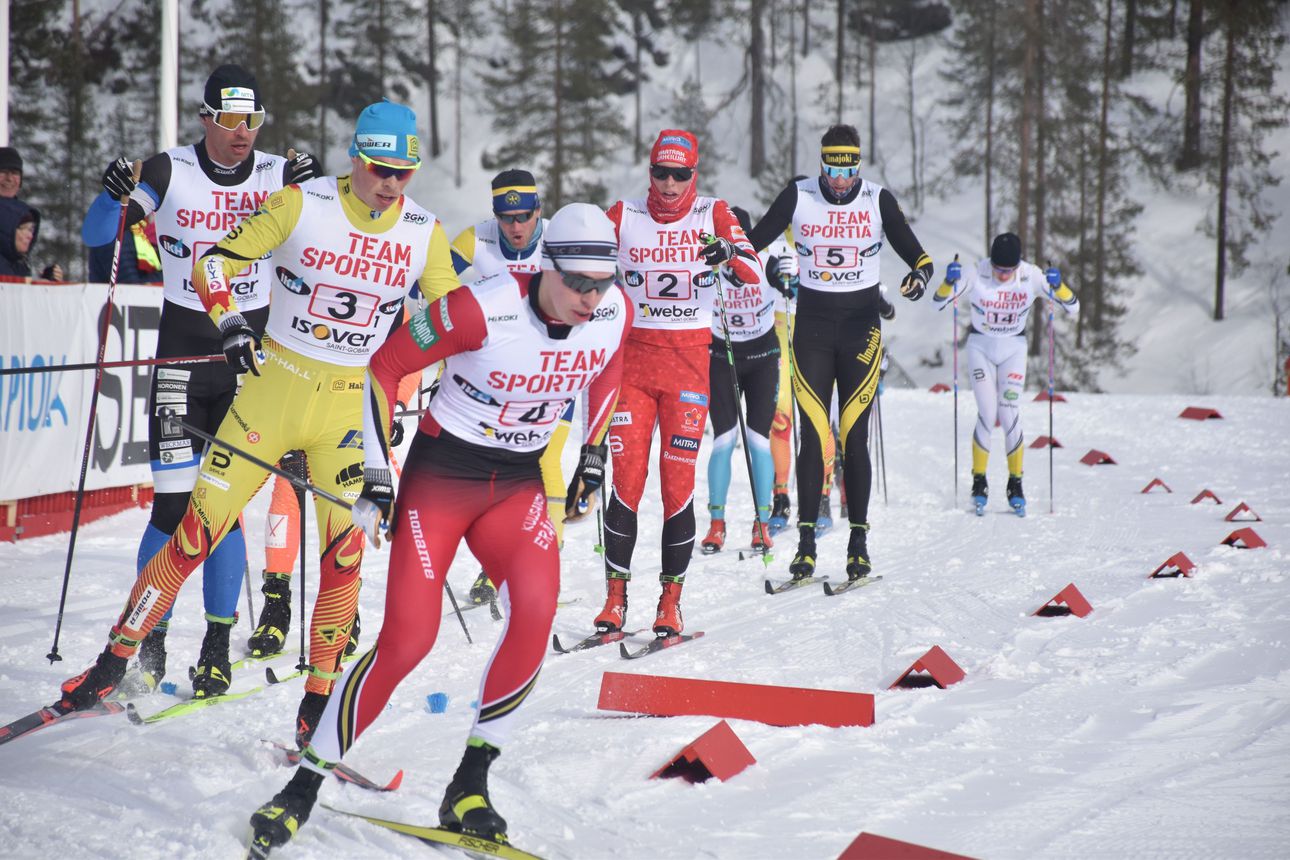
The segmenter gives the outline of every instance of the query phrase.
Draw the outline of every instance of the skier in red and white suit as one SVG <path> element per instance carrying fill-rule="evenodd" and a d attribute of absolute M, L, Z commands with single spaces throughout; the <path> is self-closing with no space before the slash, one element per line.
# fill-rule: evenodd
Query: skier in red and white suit
<path fill-rule="evenodd" d="M 636 314 L 624 355 L 624 383 L 609 433 L 613 467 L 613 492 L 605 512 L 607 601 L 594 623 L 600 631 L 622 630 L 627 605 L 626 590 L 637 533 L 637 513 L 646 481 L 652 436 L 657 425 L 660 438 L 659 469 L 664 508 L 661 575 L 662 591 L 653 628 L 662 637 L 683 631 L 679 600 L 695 537 L 693 498 L 696 461 L 708 413 L 712 299 L 709 289 L 717 283 L 713 268 L 724 264 L 732 275 L 745 283 L 758 282 L 756 255 L 725 200 L 696 195 L 698 140 L 686 130 L 662 130 L 651 151 L 649 192 L 646 198 L 616 202 L 607 213 L 618 229 L 620 278 Z"/>
<path fill-rule="evenodd" d="M 559 210 L 546 228 L 540 274 L 498 272 L 440 298 L 398 330 L 371 358 L 364 397 L 364 485 L 352 517 L 377 547 L 381 528 L 388 523 L 392 545 L 383 625 L 374 647 L 343 674 L 304 753 L 302 765 L 287 786 L 252 816 L 255 840 L 264 849 L 286 842 L 309 816 L 324 776 L 382 711 L 398 683 L 431 651 L 440 626 L 443 579 L 463 538 L 496 584 L 508 621 L 483 676 L 477 713 L 463 758 L 439 808 L 443 827 L 506 842 L 506 824 L 487 798 L 487 772 L 511 732 L 517 710 L 532 690 L 548 646 L 559 587 L 559 552 L 538 462 L 569 401 L 585 391 L 588 408 L 585 443 L 574 483 L 598 486 L 603 479 L 605 437 L 622 376 L 622 345 L 633 320 L 631 307 L 615 280 L 617 245 L 611 223 L 595 205 L 575 202 Z M 403 468 L 397 502 L 393 500 L 388 436 L 399 379 L 446 359 L 441 385 L 421 422 Z"/>

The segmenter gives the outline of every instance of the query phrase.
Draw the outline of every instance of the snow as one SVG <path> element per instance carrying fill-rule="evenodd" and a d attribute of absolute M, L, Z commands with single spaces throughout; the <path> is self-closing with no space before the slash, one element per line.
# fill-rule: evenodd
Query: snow
<path fill-rule="evenodd" d="M 549 659 L 516 734 L 493 769 L 492 795 L 518 846 L 548 857 L 836 857 L 861 830 L 980 858 L 1087 857 L 1283 857 L 1290 832 L 1290 600 L 1286 575 L 1290 527 L 1289 403 L 1269 398 L 1071 394 L 1055 406 L 1054 511 L 1049 515 L 1046 451 L 1027 451 L 1030 516 L 1020 520 L 1004 509 L 1002 459 L 997 450 L 990 469 L 994 496 L 983 519 L 969 514 L 964 476 L 955 502 L 950 444 L 952 395 L 889 388 L 883 402 L 889 502 L 874 494 L 870 548 L 882 583 L 833 599 L 813 590 L 767 597 L 762 578 L 784 576 L 793 541 L 781 539 L 770 568 L 726 554 L 694 558 L 685 592 L 686 624 L 705 638 L 629 664 L 610 647 Z M 223 856 L 237 856 L 250 813 L 290 775 L 259 738 L 289 739 L 300 689 L 298 682 L 142 729 L 117 716 L 56 727 L 5 746 L 0 824 L 7 856 Z M 0 546 L 0 701 L 9 720 L 54 699 L 58 682 L 90 663 L 128 592 L 145 512 L 135 510 L 81 529 L 57 665 L 46 663 L 66 550 L 65 535 Z M 328 782 L 321 801 L 391 819 L 432 824 L 470 725 L 480 675 L 502 626 L 475 610 L 464 615 L 477 643 L 468 646 L 455 619 L 446 618 L 435 650 L 395 694 L 388 711 L 350 752 L 349 763 L 379 780 L 406 769 L 402 789 L 383 796 Z M 876 695 L 876 722 L 868 728 L 776 727 L 734 719 L 731 725 L 758 762 L 729 781 L 694 785 L 648 776 L 717 721 L 714 717 L 639 718 L 596 709 L 600 678 L 608 671 L 864 692 Z M 282 857 L 436 856 L 402 836 L 319 809 Z M 587 632 L 604 590 L 593 521 L 568 528 L 562 598 L 554 630 L 567 640 Z M 660 510 L 653 483 L 643 506 L 629 623 L 647 622 L 656 594 Z M 170 678 L 180 681 L 201 640 L 200 589 L 191 582 L 181 596 L 170 640 Z M 967 672 L 950 688 L 886 689 L 934 644 Z M 361 602 L 367 644 L 380 627 L 385 551 L 370 555 Z M 1087 619 L 1030 615 L 1072 581 L 1095 607 Z M 1198 565 L 1192 578 L 1148 580 L 1147 573 L 1180 550 Z M 254 500 L 247 518 L 252 568 L 259 567 L 267 492 Z M 820 541 L 821 572 L 837 574 L 847 539 L 840 527 Z M 747 483 L 736 476 L 730 502 L 732 533 L 749 529 Z M 1247 524 L 1270 544 L 1245 551 L 1219 544 L 1230 532 Z M 1047 404 L 1027 400 L 1022 419 L 1031 438 L 1047 431 Z M 478 567 L 463 550 L 448 577 L 461 594 Z M 1198 422 L 1176 417 L 1188 405 L 1214 406 L 1224 418 Z M 1222 517 L 1244 500 L 1264 521 L 1228 524 Z M 1090 447 L 1109 452 L 1119 464 L 1087 467 L 1077 461 Z M 442 690 L 450 697 L 446 713 L 429 714 L 425 696 Z M 961 396 L 959 427 L 970 427 L 975 407 Z M 1156 476 L 1175 490 L 1139 493 Z M 1223 501 L 1188 504 L 1205 487 Z M 255 684 L 257 670 L 236 677 L 235 689 Z M 141 703 L 146 714 L 171 699 Z"/>

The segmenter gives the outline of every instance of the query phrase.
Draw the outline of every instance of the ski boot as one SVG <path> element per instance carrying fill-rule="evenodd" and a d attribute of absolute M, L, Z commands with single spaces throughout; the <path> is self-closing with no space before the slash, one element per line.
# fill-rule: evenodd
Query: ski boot
<path fill-rule="evenodd" d="M 58 706 L 65 712 L 91 709 L 117 688 L 125 674 L 127 666 L 127 658 L 117 656 L 112 652 L 110 643 L 98 657 L 95 664 L 84 672 L 63 682 L 61 686 L 62 696 Z"/>
<path fill-rule="evenodd" d="M 1009 504 L 1015 513 L 1020 517 L 1025 517 L 1025 500 L 1022 485 L 1022 479 L 1021 475 L 1011 475 L 1008 480 L 1006 490 Z"/>
<path fill-rule="evenodd" d="M 627 580 L 620 578 L 607 578 L 607 597 L 603 608 L 594 620 L 594 624 L 598 631 L 603 633 L 621 631 L 625 622 L 625 614 L 627 607 Z"/>
<path fill-rule="evenodd" d="M 683 620 L 680 605 L 680 598 L 683 582 L 662 582 L 662 592 L 657 606 L 656 617 L 653 627 L 653 632 L 659 637 L 678 635 L 683 631 Z"/>
<path fill-rule="evenodd" d="M 343 657 L 346 658 L 353 656 L 357 651 L 359 646 L 359 637 L 361 629 L 359 612 L 356 610 L 354 618 L 346 645 L 343 652 Z"/>
<path fill-rule="evenodd" d="M 725 519 L 714 518 L 706 535 L 701 542 L 701 550 L 703 554 L 710 555 L 719 552 L 723 549 L 726 534 Z"/>
<path fill-rule="evenodd" d="M 846 567 L 847 578 L 850 582 L 867 576 L 872 570 L 866 543 L 867 533 L 869 526 L 865 524 L 852 524 L 850 528 Z"/>
<path fill-rule="evenodd" d="M 789 566 L 789 572 L 794 580 L 804 579 L 813 576 L 815 570 L 816 550 L 815 540 L 816 530 L 814 524 L 801 524 L 799 528 L 799 540 L 797 552 Z"/>
<path fill-rule="evenodd" d="M 165 639 L 168 632 L 168 622 L 163 621 L 158 623 L 143 641 L 137 654 L 137 660 L 129 669 L 118 686 L 116 693 L 116 698 L 128 698 L 150 694 L 156 690 L 165 674 L 167 653 L 165 647 Z"/>
<path fill-rule="evenodd" d="M 229 639 L 232 623 L 208 620 L 207 630 L 202 643 L 198 664 L 191 678 L 194 692 L 194 699 L 210 698 L 224 694 L 228 689 L 231 682 L 231 671 L 229 657 Z"/>
<path fill-rule="evenodd" d="M 318 790 L 324 779 L 322 775 L 300 767 L 285 787 L 270 801 L 260 806 L 250 819 L 253 835 L 249 856 L 255 858 L 267 858 L 271 850 L 290 841 L 302 825 L 306 823 L 316 802 Z"/>
<path fill-rule="evenodd" d="M 263 577 L 262 593 L 265 599 L 256 627 L 247 644 L 252 657 L 266 657 L 279 653 L 283 650 L 291 621 L 291 599 L 290 574 L 272 573 L 265 571 Z"/>
<path fill-rule="evenodd" d="M 758 554 L 766 554 L 773 546 L 773 541 L 770 536 L 767 523 L 755 519 L 752 528 L 751 548 Z"/>
<path fill-rule="evenodd" d="M 828 533 L 831 529 L 833 525 L 833 519 L 831 513 L 831 506 L 829 497 L 826 495 L 821 497 L 820 506 L 814 529 L 816 537 L 820 537 Z"/>
<path fill-rule="evenodd" d="M 506 822 L 492 806 L 488 795 L 487 780 L 489 766 L 500 754 L 500 749 L 473 738 L 469 741 L 462 760 L 445 792 L 439 811 L 440 825 L 450 831 L 468 834 L 505 844 L 507 840 Z"/>
<path fill-rule="evenodd" d="M 468 595 L 471 602 L 476 605 L 484 605 L 494 602 L 497 596 L 496 590 L 486 573 L 482 569 L 470 589 Z"/>
<path fill-rule="evenodd" d="M 303 750 L 311 739 L 317 727 L 328 702 L 329 695 L 310 691 L 306 691 L 299 706 L 296 723 L 295 740 L 298 747 Z"/>
<path fill-rule="evenodd" d="M 971 490 L 971 495 L 975 508 L 975 512 L 977 516 L 983 516 L 985 507 L 988 499 L 988 488 L 985 474 L 981 473 L 973 473 L 973 482 Z"/>
<path fill-rule="evenodd" d="M 768 525 L 768 535 L 773 536 L 784 530 L 787 526 L 790 513 L 790 501 L 787 493 L 775 493 L 773 498 L 771 514 Z"/>

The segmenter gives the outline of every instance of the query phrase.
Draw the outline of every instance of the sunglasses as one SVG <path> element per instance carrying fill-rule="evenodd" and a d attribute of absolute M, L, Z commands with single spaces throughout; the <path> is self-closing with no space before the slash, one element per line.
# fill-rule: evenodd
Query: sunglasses
<path fill-rule="evenodd" d="M 529 211 L 510 214 L 495 213 L 498 221 L 504 224 L 528 223 L 536 214 L 534 209 Z"/>
<path fill-rule="evenodd" d="M 265 110 L 260 110 L 249 112 L 236 112 L 215 110 L 207 105 L 203 105 L 206 115 L 210 116 L 215 124 L 229 131 L 235 131 L 243 124 L 250 132 L 256 130 L 263 124 L 266 114 Z"/>
<path fill-rule="evenodd" d="M 607 277 L 597 279 L 574 273 L 568 273 L 560 267 L 556 258 L 551 256 L 552 264 L 556 272 L 560 274 L 565 284 L 570 288 L 580 293 L 584 294 L 594 291 L 603 295 L 615 281 L 617 276 L 616 272 Z"/>
<path fill-rule="evenodd" d="M 840 167 L 823 165 L 822 168 L 826 176 L 831 179 L 837 179 L 841 178 L 846 179 L 854 178 L 858 175 L 859 165 Z"/>
<path fill-rule="evenodd" d="M 421 166 L 419 162 L 411 165 L 395 165 L 373 159 L 360 150 L 358 154 L 364 163 L 368 172 L 382 179 L 393 178 L 400 179 L 409 178 Z"/>
<path fill-rule="evenodd" d="M 678 182 L 684 182 L 689 181 L 692 177 L 694 172 L 692 168 L 686 167 L 667 167 L 660 165 L 651 165 L 650 170 L 650 174 L 654 180 L 662 181 L 670 177 Z"/>

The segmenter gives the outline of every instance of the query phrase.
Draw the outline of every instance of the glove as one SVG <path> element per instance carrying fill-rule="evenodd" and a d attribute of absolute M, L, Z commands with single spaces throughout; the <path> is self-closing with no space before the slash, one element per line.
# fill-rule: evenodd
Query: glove
<path fill-rule="evenodd" d="M 589 511 L 591 497 L 603 484 L 605 476 L 605 463 L 608 451 L 606 444 L 596 445 L 584 444 L 581 449 L 579 462 L 568 488 L 565 512 L 566 520 L 580 516 L 579 505 L 585 502 Z"/>
<path fill-rule="evenodd" d="M 62 281 L 64 273 L 60 265 L 55 263 L 46 267 L 40 274 L 40 279 L 50 281 Z"/>
<path fill-rule="evenodd" d="M 735 248 L 729 240 L 723 237 L 716 237 L 706 236 L 702 238 L 710 240 L 700 249 L 700 254 L 705 264 L 709 266 L 718 266 L 731 260 L 735 255 Z"/>
<path fill-rule="evenodd" d="M 895 307 L 883 297 L 879 297 L 879 315 L 885 320 L 893 320 L 896 314 Z"/>
<path fill-rule="evenodd" d="M 301 152 L 287 162 L 285 180 L 286 184 L 296 184 L 323 175 L 322 166 L 314 156 L 308 153 Z"/>
<path fill-rule="evenodd" d="M 900 288 L 901 295 L 911 301 L 918 301 L 924 294 L 929 273 L 922 269 L 915 269 L 905 276 L 901 283 Z"/>
<path fill-rule="evenodd" d="M 227 363 L 239 374 L 249 372 L 259 377 L 260 350 L 261 344 L 255 332 L 240 313 L 227 313 L 220 319 L 219 330 L 223 339 L 222 347 Z"/>
<path fill-rule="evenodd" d="M 380 548 L 380 533 L 383 528 L 388 537 L 392 530 L 392 517 L 394 498 L 391 474 L 389 468 L 365 468 L 363 488 L 351 511 L 352 522 L 363 531 L 374 548 Z"/>
<path fill-rule="evenodd" d="M 279 460 L 279 465 L 282 470 L 292 475 L 301 479 L 307 480 L 306 462 L 304 450 L 296 449 L 285 452 Z"/>
<path fill-rule="evenodd" d="M 1056 267 L 1048 267 L 1045 272 L 1046 281 L 1054 291 L 1061 285 L 1062 280 L 1060 270 Z"/>
<path fill-rule="evenodd" d="M 945 281 L 952 284 L 956 284 L 962 277 L 962 268 L 959 262 L 956 260 L 948 264 L 945 276 Z"/>
<path fill-rule="evenodd" d="M 103 175 L 102 183 L 107 194 L 116 200 L 129 196 L 135 188 L 137 184 L 133 176 L 132 165 L 124 157 L 120 157 L 108 167 Z"/>
<path fill-rule="evenodd" d="M 404 438 L 404 430 L 401 418 L 395 417 L 392 422 L 391 430 L 389 438 L 389 446 L 392 448 L 398 447 L 402 442 Z M 407 405 L 401 402 L 396 402 L 395 407 L 395 413 L 407 410 Z"/>

